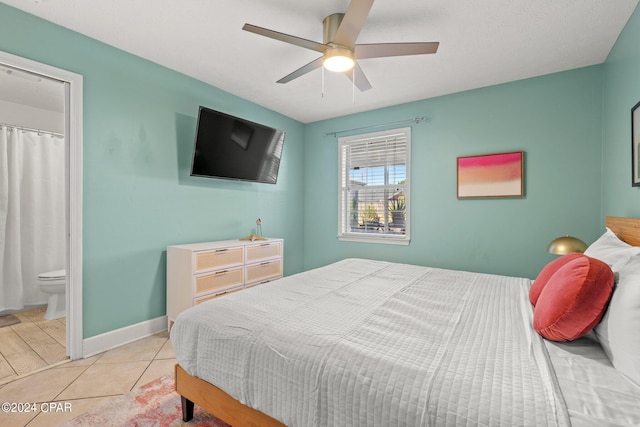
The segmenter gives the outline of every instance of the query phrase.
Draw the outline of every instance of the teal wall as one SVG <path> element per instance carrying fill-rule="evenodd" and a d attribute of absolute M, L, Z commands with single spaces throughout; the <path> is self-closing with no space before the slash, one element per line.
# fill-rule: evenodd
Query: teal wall
<path fill-rule="evenodd" d="M 165 247 L 170 244 L 232 238 L 251 233 L 257 216 L 264 220 L 264 233 L 285 238 L 285 274 L 290 274 L 347 257 L 366 257 L 459 269 L 532 277 L 553 257 L 544 251 L 549 241 L 562 234 L 573 234 L 591 243 L 602 231 L 603 214 L 640 216 L 637 189 L 630 187 L 630 109 L 640 98 L 640 54 L 635 41 L 640 38 L 640 16 L 636 11 L 605 64 L 451 95 L 305 125 L 203 83 L 19 11 L 0 3 L 0 50 L 84 75 L 84 337 L 89 337 L 165 314 Z M 337 140 L 324 133 L 423 116 L 430 117 L 427 123 L 413 125 L 412 192 L 412 242 L 407 247 L 337 241 Z M 287 130 L 280 180 L 276 186 L 191 178 L 188 173 L 197 109 L 200 104 Z M 455 166 L 457 156 L 516 150 L 525 150 L 525 199 L 457 200 Z"/>
<path fill-rule="evenodd" d="M 631 168 L 631 108 L 640 101 L 640 10 L 636 9 L 609 55 L 604 65 L 603 143 L 603 172 L 602 215 L 640 217 L 640 188 L 631 186 L 632 175 Z"/>
<path fill-rule="evenodd" d="M 601 143 L 602 67 L 595 66 L 456 94 L 310 124 L 305 127 L 305 268 L 316 267 L 344 257 L 366 257 L 442 267 L 529 277 L 535 277 L 543 265 L 553 258 L 544 249 L 553 238 L 566 234 L 578 236 L 587 241 L 594 241 L 599 232 Z M 407 247 L 337 241 L 337 139 L 323 135 L 329 132 L 425 116 L 430 122 L 412 125 L 411 242 Z M 516 150 L 525 150 L 525 199 L 456 199 L 456 156 Z"/>
<path fill-rule="evenodd" d="M 301 271 L 303 264 L 303 124 L 178 73 L 19 11 L 0 3 L 0 50 L 84 75 L 84 142 L 83 335 L 87 337 L 165 315 L 165 247 L 170 244 L 238 238 L 254 231 L 256 218 L 262 217 L 264 234 L 285 238 L 285 274 Z M 190 159 L 199 104 L 282 129 L 287 132 L 278 184 L 274 185 L 215 180 L 189 177 Z"/>

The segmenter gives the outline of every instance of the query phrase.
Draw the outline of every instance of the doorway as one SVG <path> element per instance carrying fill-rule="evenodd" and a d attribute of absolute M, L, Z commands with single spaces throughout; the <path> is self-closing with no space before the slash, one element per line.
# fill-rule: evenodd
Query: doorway
<path fill-rule="evenodd" d="M 65 241 L 66 291 L 66 354 L 73 360 L 83 357 L 82 345 L 83 341 L 82 334 L 82 93 L 83 77 L 77 74 L 0 51 L 0 72 L 22 74 L 22 78 L 47 79 L 59 82 L 62 86 L 63 98 L 63 119 L 64 157 L 65 168 L 64 183 L 66 196 L 65 211 Z"/>

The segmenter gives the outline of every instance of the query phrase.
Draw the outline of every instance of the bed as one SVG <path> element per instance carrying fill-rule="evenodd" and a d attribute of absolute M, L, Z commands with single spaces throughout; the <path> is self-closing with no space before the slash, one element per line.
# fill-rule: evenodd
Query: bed
<path fill-rule="evenodd" d="M 544 340 L 533 328 L 535 312 L 530 301 L 531 281 L 527 279 L 359 259 L 348 259 L 208 302 L 185 311 L 176 320 L 170 335 L 176 355 L 175 386 L 182 399 L 183 420 L 192 419 L 194 403 L 232 426 L 341 426 L 516 425 L 547 426 L 590 425 L 640 425 L 640 387 L 634 379 L 636 358 L 619 358 L 607 353 L 626 337 L 602 329 L 566 343 Z M 608 230 L 635 245 L 640 244 L 640 220 L 607 217 Z M 627 265 L 640 256 L 640 249 L 626 245 Z M 636 292 L 631 287 L 613 291 L 610 304 L 628 304 L 629 297 L 617 302 L 615 292 Z M 609 308 L 601 323 L 612 325 L 621 320 Z"/>

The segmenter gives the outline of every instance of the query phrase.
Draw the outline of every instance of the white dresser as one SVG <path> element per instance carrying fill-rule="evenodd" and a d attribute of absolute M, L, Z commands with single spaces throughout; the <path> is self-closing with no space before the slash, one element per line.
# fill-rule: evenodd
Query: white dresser
<path fill-rule="evenodd" d="M 233 292 L 281 278 L 283 273 L 283 239 L 270 238 L 266 240 L 247 241 L 233 240 L 167 246 L 167 290 L 166 290 L 168 325 L 170 329 L 177 315 L 188 308 L 205 301 Z"/>

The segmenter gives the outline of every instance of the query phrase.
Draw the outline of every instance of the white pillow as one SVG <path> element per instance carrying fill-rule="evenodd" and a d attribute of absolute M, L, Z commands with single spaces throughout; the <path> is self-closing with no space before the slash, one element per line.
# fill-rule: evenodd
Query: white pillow
<path fill-rule="evenodd" d="M 622 241 L 607 227 L 605 233 L 597 240 L 588 247 L 584 253 L 586 255 L 600 260 L 608 264 L 614 272 L 618 272 L 629 260 L 633 256 L 640 254 L 640 247 L 634 247 Z"/>
<path fill-rule="evenodd" d="M 614 290 L 607 310 L 601 322 L 595 327 L 594 331 L 604 350 L 615 368 L 640 386 L 640 257 L 636 256 L 631 259 L 619 272 L 618 282 Z"/>

